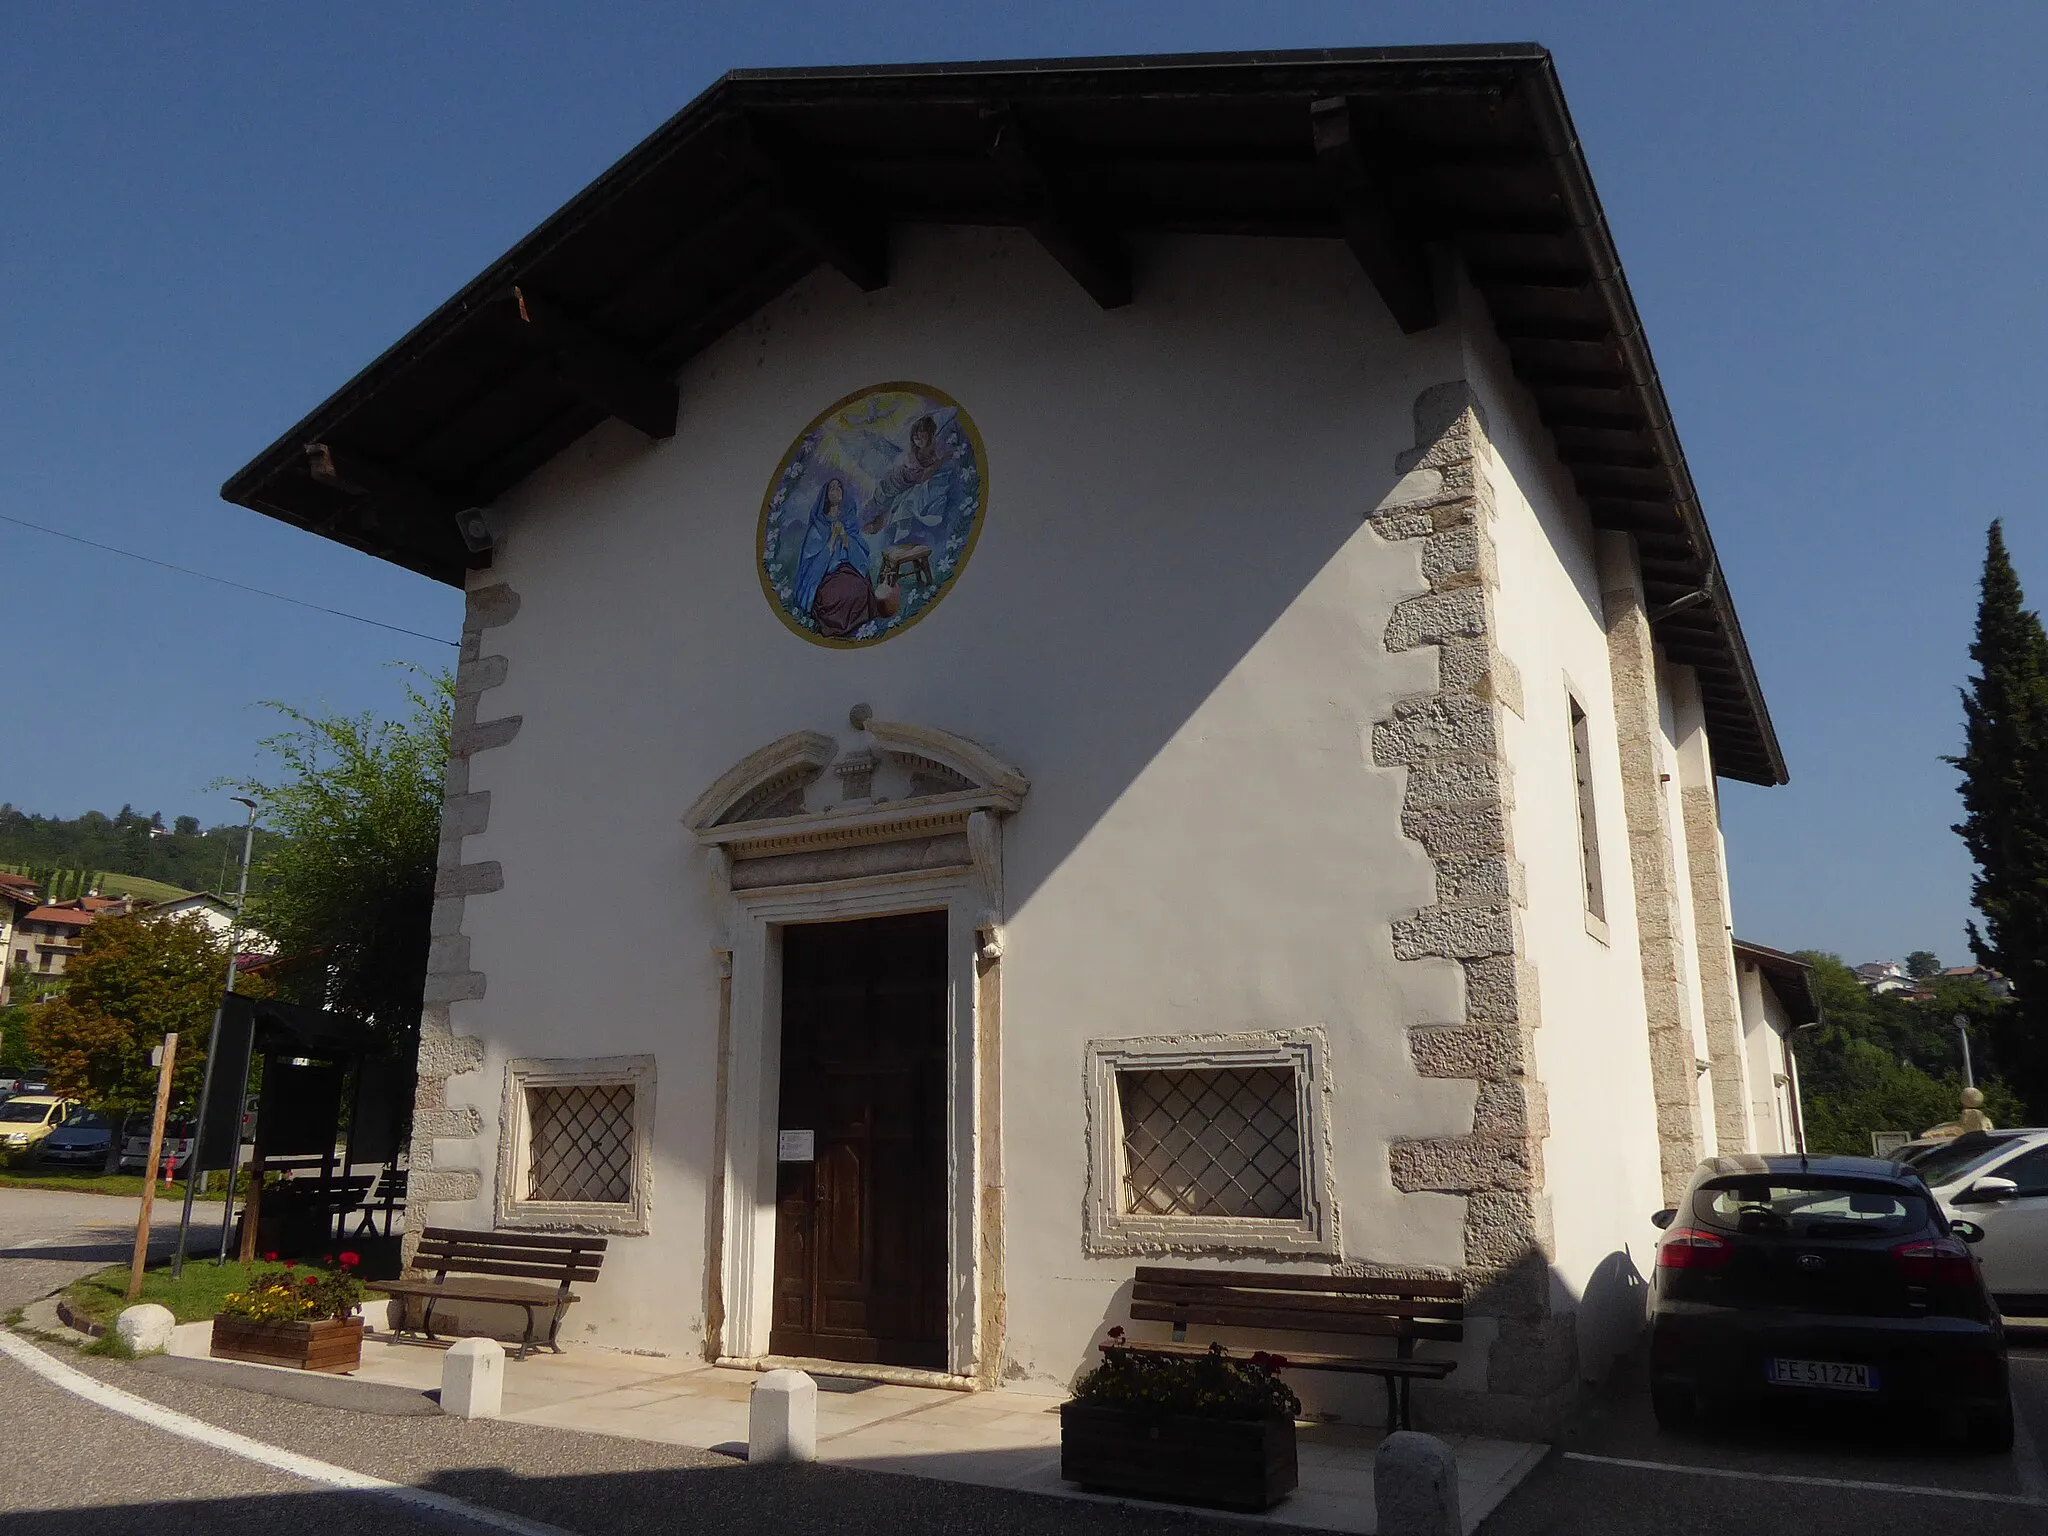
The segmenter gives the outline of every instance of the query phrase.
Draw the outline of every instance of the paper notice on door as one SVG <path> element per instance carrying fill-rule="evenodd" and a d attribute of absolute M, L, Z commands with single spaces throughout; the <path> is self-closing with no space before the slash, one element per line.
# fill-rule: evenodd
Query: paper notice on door
<path fill-rule="evenodd" d="M 815 1131 L 807 1130 L 780 1130 L 778 1138 L 778 1161 L 783 1162 L 811 1162 L 815 1160 Z"/>

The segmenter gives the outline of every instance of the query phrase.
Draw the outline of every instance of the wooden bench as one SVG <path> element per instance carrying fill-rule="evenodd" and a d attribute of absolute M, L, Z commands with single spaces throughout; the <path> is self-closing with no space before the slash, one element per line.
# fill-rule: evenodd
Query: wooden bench
<path fill-rule="evenodd" d="M 1200 1355 L 1208 1346 L 1186 1343 L 1188 1326 L 1393 1338 L 1395 1357 L 1286 1352 L 1286 1368 L 1377 1375 L 1386 1382 L 1389 1430 L 1410 1428 L 1409 1387 L 1414 1379 L 1441 1380 L 1455 1370 L 1455 1361 L 1413 1359 L 1416 1340 L 1462 1341 L 1463 1285 L 1456 1281 L 1228 1271 L 1141 1266 L 1136 1271 L 1129 1317 L 1173 1324 L 1172 1344 L 1134 1342 L 1102 1348 L 1128 1348 L 1140 1353 Z"/>
<path fill-rule="evenodd" d="M 370 1193 L 366 1195 L 361 1206 L 361 1219 L 355 1233 L 357 1237 L 376 1236 L 376 1217 L 381 1213 L 383 1220 L 383 1237 L 391 1237 L 395 1214 L 407 1206 L 409 1170 L 386 1166 L 380 1169 Z"/>
<path fill-rule="evenodd" d="M 434 1270 L 433 1279 L 412 1277 L 376 1282 L 376 1288 L 395 1298 L 423 1299 L 425 1304 L 418 1328 L 393 1326 L 393 1332 L 421 1332 L 431 1341 L 434 1308 L 438 1302 L 459 1300 L 517 1306 L 526 1310 L 526 1328 L 515 1358 L 523 1360 L 537 1342 L 560 1353 L 557 1337 L 566 1308 L 577 1299 L 570 1284 L 596 1281 L 607 1242 L 605 1238 L 516 1232 L 484 1232 L 428 1227 L 411 1264 L 414 1270 Z M 536 1338 L 537 1314 L 548 1313 L 546 1338 Z"/>

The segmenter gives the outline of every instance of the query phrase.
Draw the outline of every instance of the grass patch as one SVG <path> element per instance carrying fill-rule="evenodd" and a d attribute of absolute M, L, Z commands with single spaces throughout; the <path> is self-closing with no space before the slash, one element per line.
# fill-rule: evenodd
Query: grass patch
<path fill-rule="evenodd" d="M 180 1323 L 212 1319 L 226 1294 L 245 1288 L 255 1268 L 276 1268 L 272 1265 L 246 1265 L 233 1261 L 219 1266 L 209 1257 L 188 1257 L 182 1275 L 174 1281 L 167 1265 L 145 1269 L 139 1302 L 151 1302 L 168 1307 Z M 64 1298 L 73 1311 L 109 1327 L 130 1302 L 126 1295 L 130 1271 L 128 1263 L 111 1266 L 70 1284 Z"/>
<path fill-rule="evenodd" d="M 217 1266 L 212 1256 L 188 1256 L 181 1276 L 173 1280 L 167 1263 L 145 1269 L 141 1294 L 132 1304 L 126 1295 L 131 1267 L 126 1263 L 116 1264 L 72 1283 L 63 1294 L 72 1311 L 110 1328 L 122 1310 L 131 1305 L 149 1301 L 169 1308 L 179 1323 L 209 1320 L 216 1315 L 226 1294 L 245 1289 L 256 1271 L 272 1271 L 280 1267 L 274 1263 L 243 1264 L 233 1260 Z M 372 1285 L 365 1293 L 372 1300 L 382 1295 Z"/>
<path fill-rule="evenodd" d="M 142 1174 L 73 1172 L 48 1168 L 0 1168 L 0 1188 L 20 1188 L 139 1197 L 146 1181 Z M 183 1181 L 174 1181 L 167 1186 L 158 1182 L 156 1200 L 182 1202 L 185 1194 Z M 202 1189 L 196 1199 L 218 1201 L 223 1197 L 219 1191 Z M 225 1173 L 213 1175 L 215 1181 L 224 1181 Z"/>

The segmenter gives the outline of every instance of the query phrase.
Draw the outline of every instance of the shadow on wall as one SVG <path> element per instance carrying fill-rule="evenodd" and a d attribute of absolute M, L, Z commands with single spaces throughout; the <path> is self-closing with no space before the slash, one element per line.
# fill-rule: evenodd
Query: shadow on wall
<path fill-rule="evenodd" d="M 1548 1298 L 1572 1295 L 1570 1286 L 1538 1253 L 1481 1277 L 1468 1274 L 1464 1343 L 1418 1340 L 1413 1349 L 1418 1359 L 1455 1359 L 1459 1367 L 1443 1384 L 1415 1383 L 1413 1395 L 1417 1427 L 1444 1432 L 1460 1431 L 1540 1438 L 1553 1432 L 1573 1408 L 1583 1387 L 1605 1379 L 1616 1359 L 1636 1343 L 1646 1320 L 1648 1284 L 1627 1249 L 1611 1253 L 1596 1266 L 1582 1293 L 1563 1306 Z M 1392 1337 L 1217 1328 L 1190 1324 L 1187 1342 L 1203 1345 L 1218 1341 L 1238 1357 L 1259 1350 L 1286 1355 L 1324 1354 L 1392 1358 L 1398 1346 Z M 1385 1423 L 1385 1390 L 1377 1377 L 1301 1369 L 1286 1374 L 1310 1418 L 1383 1427 Z M 1171 1339 L 1170 1323 L 1131 1321 L 1132 1280 L 1112 1292 L 1086 1356 L 1072 1369 L 1069 1387 L 1097 1363 L 1110 1328 L 1121 1327 L 1132 1344 L 1161 1343 Z M 1337 1273 L 1452 1279 L 1446 1272 L 1387 1268 L 1365 1261 L 1339 1266 Z M 1156 1262 L 1202 1269 L 1203 1261 L 1164 1257 Z M 1219 1273 L 1233 1266 L 1210 1260 Z"/>

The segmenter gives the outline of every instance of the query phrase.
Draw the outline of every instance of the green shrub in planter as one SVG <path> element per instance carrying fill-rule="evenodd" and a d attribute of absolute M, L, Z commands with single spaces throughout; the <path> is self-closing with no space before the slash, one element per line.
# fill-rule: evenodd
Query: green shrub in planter
<path fill-rule="evenodd" d="M 1201 1355 L 1153 1353 L 1124 1344 L 1121 1328 L 1112 1330 L 1102 1363 L 1079 1380 L 1073 1400 L 1062 1406 L 1062 1477 L 1087 1487 L 1142 1496 L 1247 1509 L 1269 1508 L 1299 1484 L 1293 1420 L 1301 1405 L 1275 1373 L 1286 1364 L 1281 1357 L 1260 1353 L 1237 1359 L 1217 1344 Z"/>

